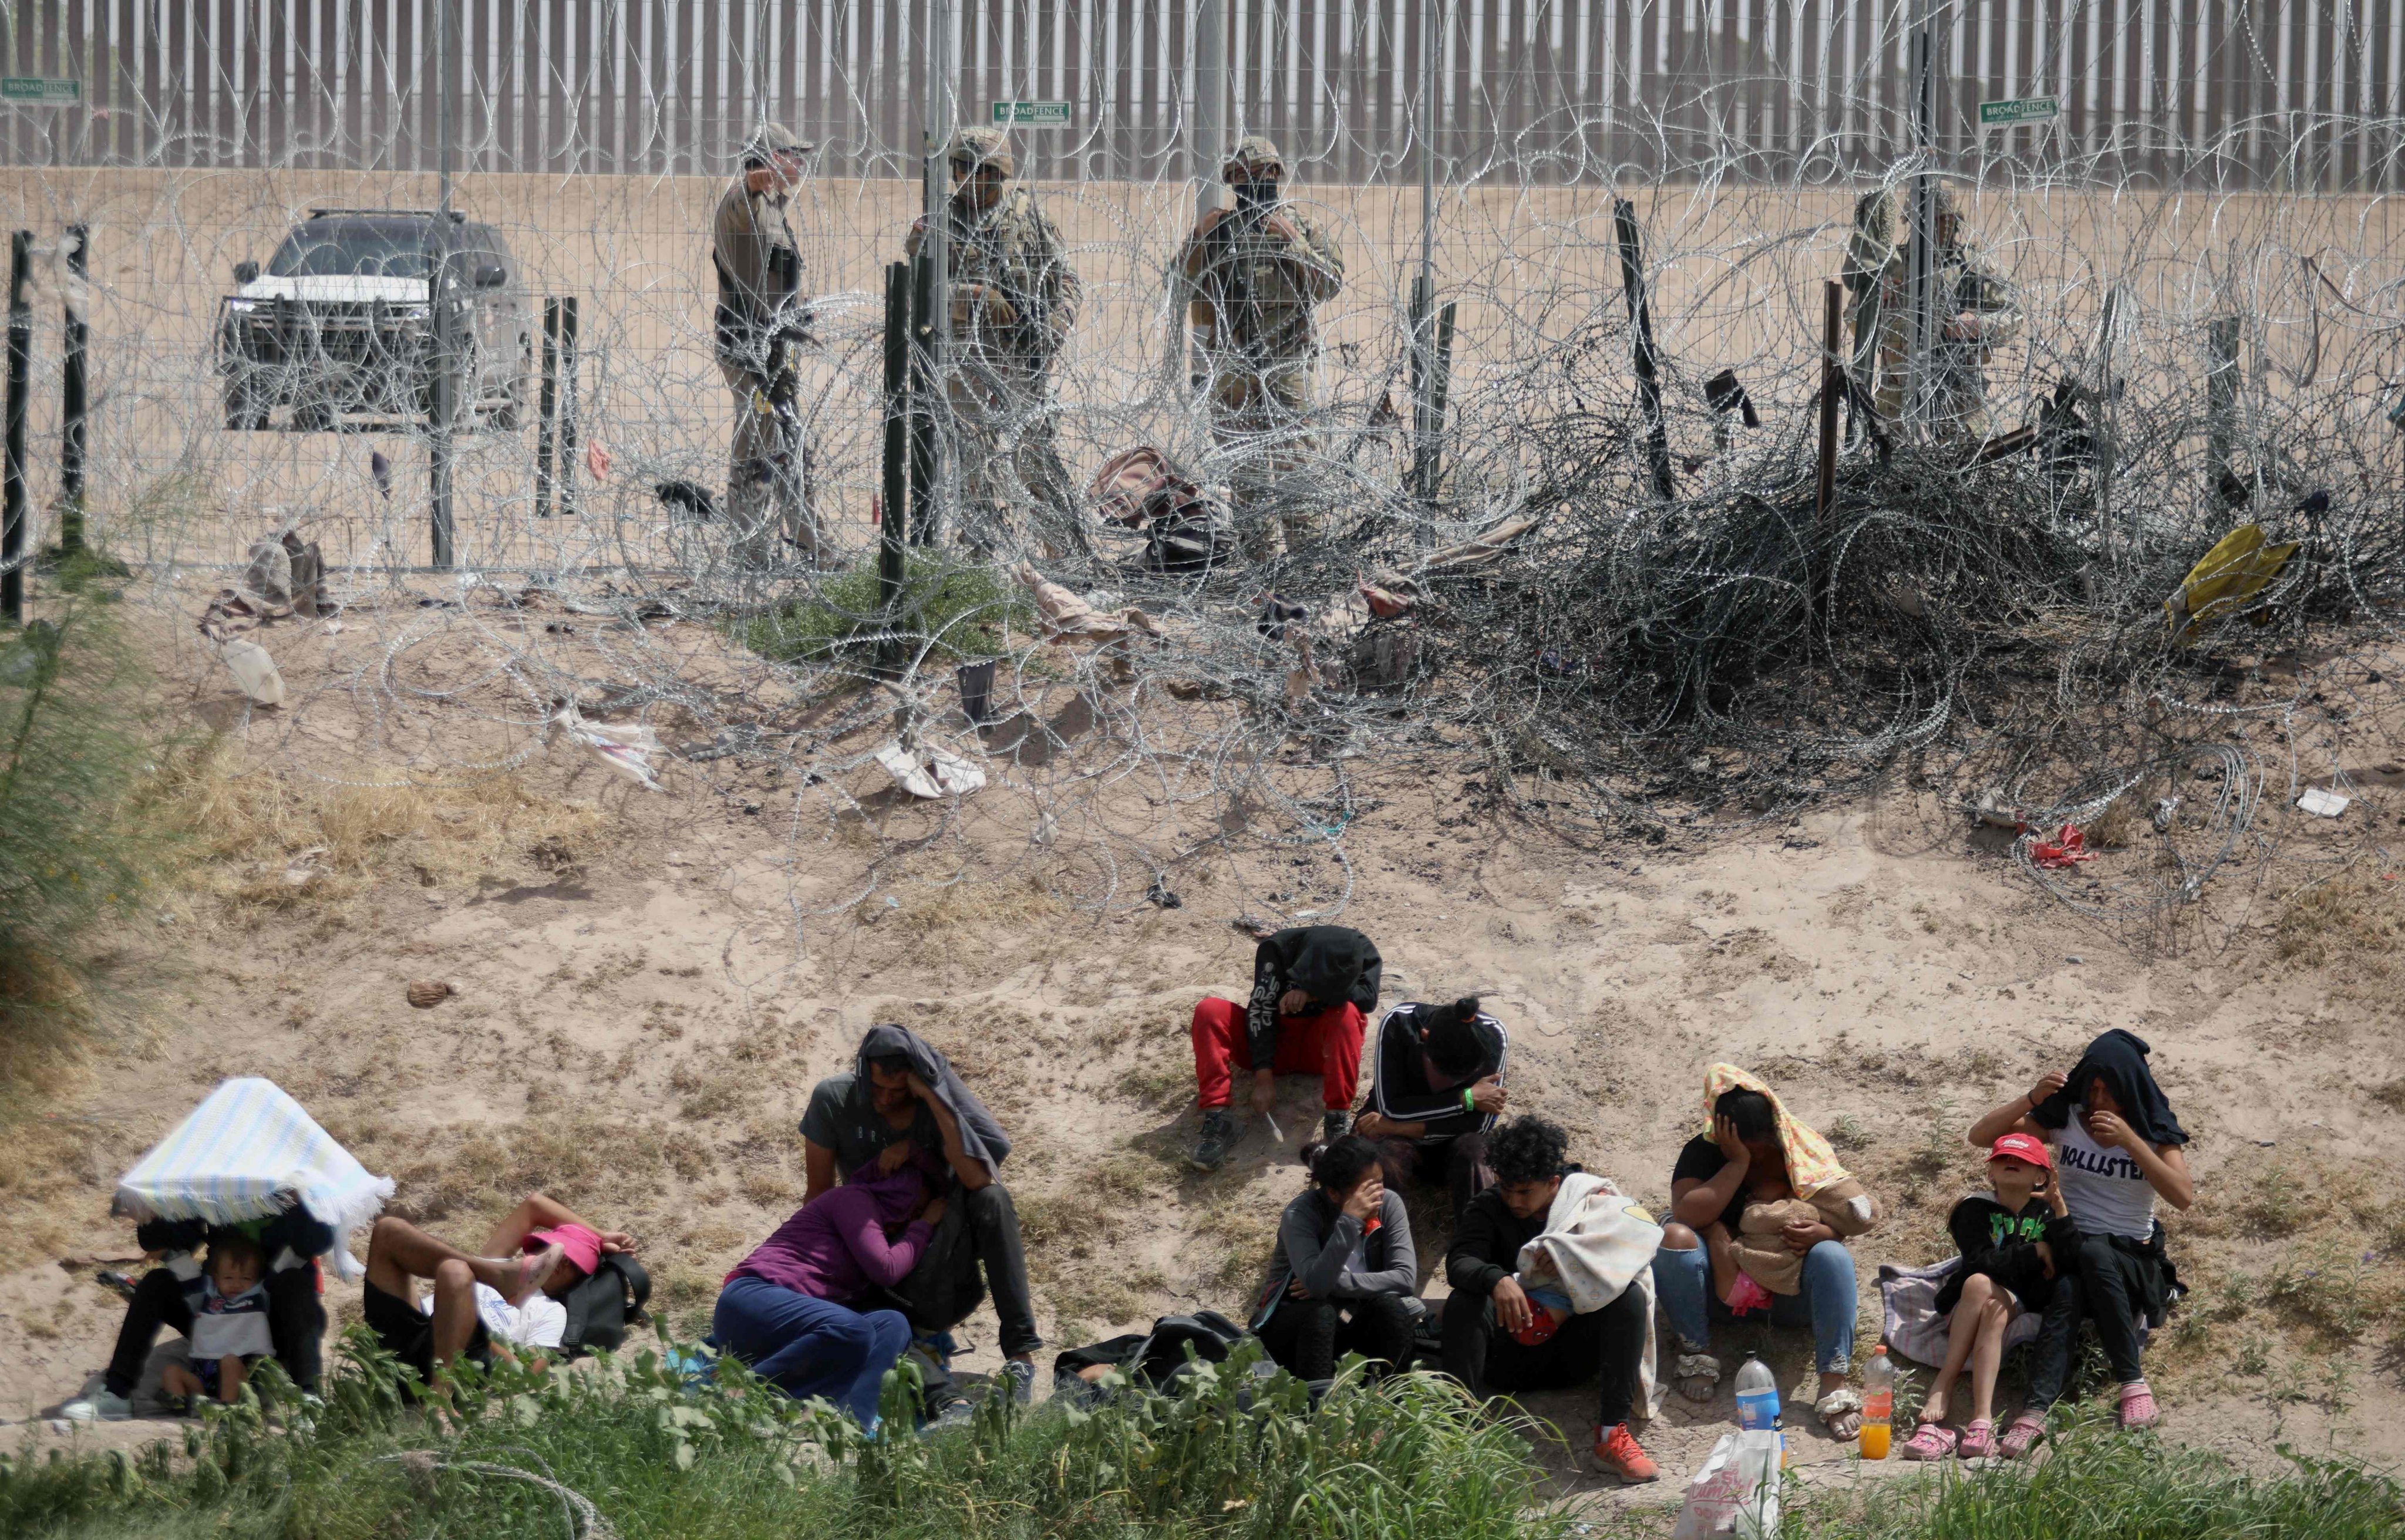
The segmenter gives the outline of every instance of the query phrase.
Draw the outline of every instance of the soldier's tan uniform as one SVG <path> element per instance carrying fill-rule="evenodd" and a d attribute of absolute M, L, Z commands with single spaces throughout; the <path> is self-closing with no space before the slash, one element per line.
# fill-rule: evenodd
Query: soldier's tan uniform
<path fill-rule="evenodd" d="M 1314 372 L 1321 349 L 1315 311 L 1340 291 L 1343 278 L 1342 254 L 1332 236 L 1290 206 L 1273 199 L 1209 216 L 1189 234 L 1179 254 L 1179 269 L 1189 287 L 1189 321 L 1200 334 L 1215 441 L 1232 457 L 1229 477 L 1239 545 L 1255 560 L 1270 553 L 1273 517 L 1282 524 L 1289 550 L 1314 538 L 1315 519 L 1279 509 L 1281 481 L 1307 463 L 1316 445 L 1311 423 Z M 1285 168 L 1277 148 L 1264 137 L 1247 136 L 1232 150 L 1224 171 L 1274 183 Z"/>
<path fill-rule="evenodd" d="M 805 325 L 798 245 L 787 215 L 789 197 L 781 191 L 751 192 L 741 173 L 713 214 L 711 259 L 719 292 L 713 323 L 713 353 L 737 405 L 724 510 L 738 564 L 757 567 L 774 560 L 781 535 L 806 554 L 818 556 L 822 542 L 805 486 L 805 443 L 790 400 L 778 401 L 777 354 L 779 335 Z M 745 149 L 746 165 L 768 157 L 803 153 L 810 147 L 780 124 L 765 126 Z"/>
<path fill-rule="evenodd" d="M 1048 370 L 1076 320 L 1082 292 L 1058 231 L 1027 190 L 1014 184 L 1015 161 L 1002 133 L 972 127 L 956 133 L 947 154 L 960 183 L 946 206 L 946 259 L 950 324 L 944 383 L 956 427 L 965 532 L 973 542 L 987 543 L 1000 534 L 1010 510 L 1035 498 L 1063 521 L 1076 518 L 1075 499 L 1053 444 Z M 1006 178 L 992 203 L 980 208 L 971 195 L 977 173 L 990 167 Z M 906 237 L 906 256 L 916 258 L 926 231 L 922 216 Z"/>
<path fill-rule="evenodd" d="M 1932 434 L 1938 441 L 1987 438 L 1991 426 L 1986 406 L 1986 363 L 1995 349 L 2018 334 L 2021 315 L 2008 287 L 1984 271 L 1959 238 L 1960 212 L 1950 189 L 1939 187 L 1935 215 L 1937 255 L 1932 280 L 1937 334 L 1930 340 L 1927 362 Z M 1878 340 L 1874 393 L 1880 417 L 1893 422 L 1905 409 L 1910 323 L 1909 236 L 1894 243 L 1875 288 L 1875 315 L 1867 318 Z"/>

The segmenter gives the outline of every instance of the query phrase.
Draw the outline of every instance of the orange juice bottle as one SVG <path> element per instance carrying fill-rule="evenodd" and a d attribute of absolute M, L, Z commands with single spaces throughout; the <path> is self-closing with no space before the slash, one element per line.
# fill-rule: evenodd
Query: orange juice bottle
<path fill-rule="evenodd" d="M 1864 1373 L 1864 1407 L 1860 1435 L 1860 1450 L 1862 1458 L 1877 1460 L 1887 1458 L 1891 1444 L 1894 1387 L 1894 1369 L 1887 1352 L 1887 1346 L 1882 1340 Z"/>

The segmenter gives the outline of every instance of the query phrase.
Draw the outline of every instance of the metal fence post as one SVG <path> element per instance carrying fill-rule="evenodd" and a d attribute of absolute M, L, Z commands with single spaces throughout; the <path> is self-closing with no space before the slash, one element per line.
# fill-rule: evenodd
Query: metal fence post
<path fill-rule="evenodd" d="M 907 570 L 905 517 L 907 496 L 907 460 L 910 444 L 911 270 L 907 263 L 890 263 L 886 276 L 882 432 L 882 471 L 879 525 L 879 623 L 888 634 L 879 648 L 878 670 L 889 679 L 902 672 L 902 641 L 896 634 Z"/>
<path fill-rule="evenodd" d="M 1651 482 L 1655 497 L 1667 501 L 1675 496 L 1650 314 L 1641 253 L 1641 239 L 1633 203 L 1627 199 L 1614 200 L 1614 222 L 1632 339 L 1633 359 L 1641 413 L 1645 423 Z"/>
<path fill-rule="evenodd" d="M 561 516 L 574 516 L 576 497 L 575 484 L 578 441 L 579 300 L 571 294 L 560 299 L 559 385 L 557 431 L 556 497 Z"/>
<path fill-rule="evenodd" d="M 68 280 L 64 301 L 64 352 L 63 369 L 63 427 L 59 553 L 63 556 L 74 556 L 84 549 L 88 392 L 87 370 L 90 231 L 88 225 L 77 223 L 66 231 Z"/>
<path fill-rule="evenodd" d="M 24 622 L 27 503 L 25 478 L 26 428 L 33 329 L 31 303 L 31 231 L 18 231 L 12 233 L 7 336 L 5 417 L 5 455 L 0 456 L 0 625 L 20 626 Z"/>
<path fill-rule="evenodd" d="M 557 345 L 560 323 L 560 301 L 546 297 L 543 302 L 543 335 L 541 349 L 535 515 L 539 519 L 549 518 L 554 497 L 554 463 L 556 425 Z"/>

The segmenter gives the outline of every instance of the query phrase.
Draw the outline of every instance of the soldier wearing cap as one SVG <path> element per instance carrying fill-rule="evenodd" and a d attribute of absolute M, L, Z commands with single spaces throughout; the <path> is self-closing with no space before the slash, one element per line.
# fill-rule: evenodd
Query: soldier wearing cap
<path fill-rule="evenodd" d="M 1942 183 L 1936 188 L 1931 283 L 1936 329 L 1927 355 L 1928 408 L 1933 436 L 1939 441 L 1985 438 L 1991 428 L 1986 402 L 1985 364 L 1994 350 L 2017 334 L 2021 315 L 2008 287 L 1984 270 L 1962 238 L 1962 220 L 1954 190 Z M 1875 289 L 1857 305 L 1857 351 L 1866 324 L 1877 340 L 1875 400 L 1881 419 L 1895 421 L 1906 404 L 1910 316 L 1910 234 L 1892 244 Z M 1888 217 L 1882 208 L 1874 217 L 1882 224 Z"/>
<path fill-rule="evenodd" d="M 1190 289 L 1188 315 L 1205 362 L 1215 442 L 1236 457 L 1229 478 L 1241 542 L 1247 556 L 1258 559 L 1270 553 L 1272 516 L 1281 480 L 1305 463 L 1314 446 L 1309 422 L 1319 342 L 1314 313 L 1341 288 L 1343 264 L 1334 238 L 1278 198 L 1286 163 L 1273 142 L 1249 135 L 1238 142 L 1222 169 L 1235 194 L 1235 208 L 1212 210 L 1200 220 L 1179 252 L 1179 268 Z M 1289 550 L 1312 538 L 1314 522 L 1307 512 L 1279 513 Z"/>
<path fill-rule="evenodd" d="M 1075 322 L 1082 292 L 1058 231 L 1027 189 L 1015 184 L 1015 161 L 1002 132 L 972 126 L 956 132 L 947 149 L 952 189 L 946 209 L 946 259 L 950 331 L 945 361 L 946 390 L 958 429 L 963 511 L 971 539 L 984 544 L 1001 531 L 1006 510 L 1034 496 L 1064 522 L 1076 520 L 1076 504 L 1052 440 L 1048 371 Z M 922 216 L 906 237 L 906 255 L 916 258 L 926 231 Z"/>
<path fill-rule="evenodd" d="M 713 330 L 714 355 L 735 399 L 737 419 L 730 457 L 725 511 L 735 533 L 735 555 L 740 565 L 762 567 L 773 560 L 780 534 L 809 557 L 821 555 L 820 535 L 806 495 L 804 441 L 794 399 L 793 350 L 805 341 L 809 316 L 801 295 L 801 260 L 787 208 L 811 147 L 781 124 L 765 124 L 743 148 L 740 177 L 724 194 L 713 216 L 711 258 L 718 284 Z"/>

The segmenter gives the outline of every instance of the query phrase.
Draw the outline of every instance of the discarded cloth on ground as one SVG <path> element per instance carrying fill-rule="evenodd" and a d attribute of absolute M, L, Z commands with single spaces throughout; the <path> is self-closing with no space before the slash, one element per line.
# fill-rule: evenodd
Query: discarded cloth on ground
<path fill-rule="evenodd" d="M 1918 1363 L 1933 1366 L 1943 1365 L 1948 1349 L 1949 1319 L 1936 1310 L 1934 1302 L 1948 1279 L 1962 1262 L 1960 1255 L 1929 1267 L 1909 1269 L 1884 1263 L 1878 1269 L 1878 1282 L 1883 1309 L 1884 1334 L 1891 1349 Z M 2018 1312 L 2007 1326 L 2004 1345 L 2006 1351 L 2035 1338 L 2043 1319 L 2038 1312 L 2024 1310 Z"/>
<path fill-rule="evenodd" d="M 227 1079 L 118 1182 L 116 1209 L 136 1221 L 196 1219 L 218 1225 L 275 1216 L 297 1198 L 311 1214 L 332 1228 L 336 1239 L 325 1257 L 343 1278 L 355 1281 L 365 1273 L 345 1244 L 349 1231 L 373 1221 L 396 1188 L 392 1178 L 373 1176 L 279 1087 L 262 1077 Z"/>
<path fill-rule="evenodd" d="M 654 733 L 648 725 L 594 722 L 583 718 L 573 700 L 561 700 L 551 723 L 605 764 L 653 791 L 665 791 L 652 768 L 651 757 L 664 751 Z"/>
<path fill-rule="evenodd" d="M 2203 627 L 2233 614 L 2277 579 L 2300 547 L 2300 542 L 2269 543 L 2260 525 L 2251 524 L 2239 526 L 2215 544 L 2191 569 L 2176 593 L 2165 601 L 2164 609 L 2175 642 L 2186 643 L 2194 639 Z"/>
<path fill-rule="evenodd" d="M 1029 591 L 1041 614 L 1048 640 L 1058 642 L 1074 637 L 1107 641 L 1140 633 L 1156 637 L 1164 634 L 1152 617 L 1132 606 L 1113 614 L 1103 614 L 1067 588 L 1042 577 L 1030 563 L 1020 562 L 1015 571 L 1016 578 Z"/>
<path fill-rule="evenodd" d="M 924 799 L 968 795 L 987 784 L 984 772 L 967 760 L 942 748 L 925 744 L 912 750 L 897 741 L 877 750 L 875 757 L 894 780 L 912 795 Z"/>

